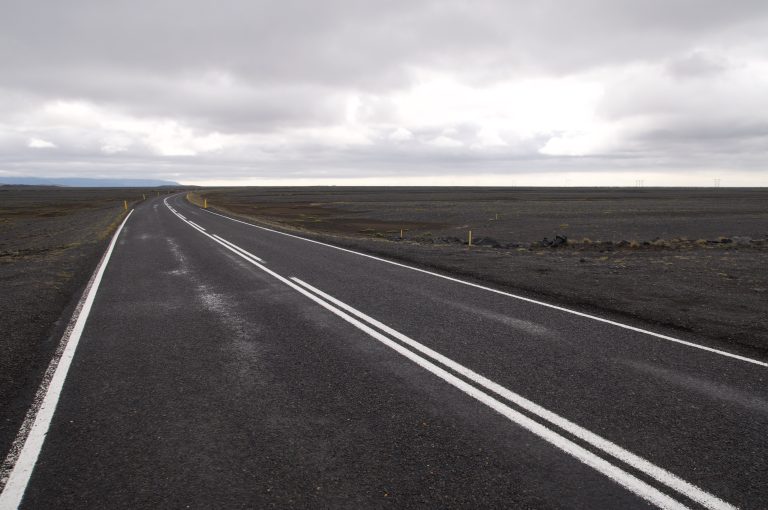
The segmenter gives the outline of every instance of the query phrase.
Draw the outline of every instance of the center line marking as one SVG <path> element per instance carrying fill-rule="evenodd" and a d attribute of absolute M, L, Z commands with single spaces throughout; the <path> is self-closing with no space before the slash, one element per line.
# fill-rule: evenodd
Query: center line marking
<path fill-rule="evenodd" d="M 296 278 L 288 279 L 271 270 L 248 255 L 238 246 L 217 236 L 202 232 L 207 236 L 257 267 L 333 313 L 466 394 L 481 402 L 520 426 L 606 476 L 635 494 L 661 508 L 682 509 L 686 506 L 624 470 L 589 451 L 567 438 L 535 421 L 387 337 L 363 323 L 342 309 L 342 304 L 348 312 L 355 309 L 322 292 L 328 301 L 304 288 L 296 282 L 309 286 Z M 710 509 L 736 509 L 732 505 L 649 462 L 539 406 L 386 326 L 368 317 L 370 324 L 383 327 L 389 333 L 415 348 L 430 356 L 468 378 L 482 385 L 480 381 L 487 382 L 483 386 L 535 413 L 532 409 L 538 410 L 538 417 L 544 418 L 619 459 Z M 356 311 L 359 317 L 366 315 Z"/>
<path fill-rule="evenodd" d="M 258 261 L 258 262 L 265 263 L 262 259 L 258 257 L 238 246 L 222 238 L 215 234 L 212 236 L 238 251 L 243 253 L 248 256 Z"/>
<path fill-rule="evenodd" d="M 504 387 L 418 342 L 322 291 L 296 277 L 290 279 L 338 307 L 362 319 L 372 325 L 470 380 L 552 424 L 570 433 L 607 454 L 645 473 L 660 482 L 708 508 L 726 509 L 734 507 L 668 471 L 636 455 L 608 440 L 546 409 L 518 394 Z"/>

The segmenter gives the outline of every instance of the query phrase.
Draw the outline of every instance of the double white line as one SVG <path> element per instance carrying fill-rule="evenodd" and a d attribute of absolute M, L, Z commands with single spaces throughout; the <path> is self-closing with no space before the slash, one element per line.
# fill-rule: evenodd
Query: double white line
<path fill-rule="evenodd" d="M 554 430 L 556 428 L 586 443 L 607 456 L 619 461 L 694 502 L 710 509 L 735 509 L 732 505 L 600 436 L 542 407 L 380 322 L 364 313 L 295 277 L 288 279 L 267 268 L 261 259 L 240 247 L 216 235 L 212 235 L 186 219 L 181 220 L 263 271 L 272 276 L 408 359 L 542 439 L 596 470 L 645 500 L 661 508 L 670 509 L 685 509 L 685 505 L 629 472 L 586 449 L 564 435 Z M 515 405 L 541 420 L 552 428 L 544 425 L 515 409 L 500 399 Z"/>

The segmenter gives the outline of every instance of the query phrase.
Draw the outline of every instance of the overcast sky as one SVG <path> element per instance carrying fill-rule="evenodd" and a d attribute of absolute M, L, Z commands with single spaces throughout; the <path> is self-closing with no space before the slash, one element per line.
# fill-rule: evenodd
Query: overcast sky
<path fill-rule="evenodd" d="M 0 22 L 0 175 L 159 178 L 194 184 L 395 184 L 616 185 L 711 185 L 716 177 L 725 185 L 768 185 L 768 1 L 602 1 L 564 0 L 510 1 L 403 1 L 109 0 L 4 0 Z"/>

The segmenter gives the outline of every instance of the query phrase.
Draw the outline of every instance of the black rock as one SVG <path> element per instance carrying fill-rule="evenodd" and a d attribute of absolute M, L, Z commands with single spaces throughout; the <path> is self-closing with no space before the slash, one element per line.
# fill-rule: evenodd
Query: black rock
<path fill-rule="evenodd" d="M 489 237 L 481 237 L 473 241 L 473 244 L 477 246 L 484 246 L 498 248 L 503 247 L 496 239 Z"/>
<path fill-rule="evenodd" d="M 566 245 L 567 243 L 567 237 L 558 235 L 552 241 L 545 237 L 538 245 L 545 247 L 550 247 L 554 248 Z"/>

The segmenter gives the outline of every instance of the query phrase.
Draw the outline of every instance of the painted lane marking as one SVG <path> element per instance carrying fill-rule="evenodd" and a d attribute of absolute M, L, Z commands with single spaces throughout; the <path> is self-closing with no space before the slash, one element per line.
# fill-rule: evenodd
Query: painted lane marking
<path fill-rule="evenodd" d="M 197 226 L 191 222 L 182 219 L 182 221 L 203 234 L 230 251 L 240 256 L 253 263 L 264 263 L 264 261 L 236 245 L 214 234 L 213 235 L 208 233 L 200 227 Z M 165 205 L 170 209 L 170 207 L 166 201 Z M 173 213 L 178 217 L 180 217 L 179 213 Z"/>
<path fill-rule="evenodd" d="M 248 256 L 258 261 L 259 262 L 264 263 L 264 261 L 260 258 L 238 246 L 226 240 L 215 234 L 212 236 L 225 243 L 233 248 L 238 251 L 243 253 Z"/>
<path fill-rule="evenodd" d="M 38 458 L 55 411 L 70 366 L 90 312 L 98 289 L 120 233 L 133 212 L 133 208 L 117 229 L 93 277 L 85 294 L 73 327 L 64 334 L 69 336 L 61 340 L 65 346 L 46 389 L 40 388 L 39 392 L 45 392 L 45 396 L 33 419 L 31 427 L 10 473 L 8 480 L 0 494 L 0 510 L 16 509 L 21 502 Z"/>
<path fill-rule="evenodd" d="M 183 221 L 193 228 L 199 231 L 204 233 L 205 231 L 205 230 L 188 221 L 184 220 Z"/>
<path fill-rule="evenodd" d="M 663 509 L 684 509 L 686 506 L 627 472 L 592 453 L 565 437 L 529 418 L 489 395 L 481 391 L 462 380 L 369 327 L 344 312 L 302 289 L 293 287 L 297 290 L 325 308 L 387 346 L 471 397 L 484 404 L 516 424 L 609 478 L 641 498 Z M 282 280 L 281 276 L 271 273 Z"/>
<path fill-rule="evenodd" d="M 296 277 L 290 279 L 336 306 L 358 317 L 375 327 L 470 380 L 552 424 L 570 433 L 607 454 L 631 466 L 707 508 L 714 509 L 731 509 L 735 507 L 664 469 L 596 434 L 546 409 L 454 361 L 322 291 Z"/>
<path fill-rule="evenodd" d="M 481 402 L 518 425 L 582 462 L 647 501 L 665 509 L 685 509 L 684 505 L 645 482 L 580 446 L 574 442 L 517 411 L 503 403 L 392 340 L 358 320 L 349 314 L 261 264 L 248 256 L 225 245 L 208 233 L 201 232 L 205 235 L 226 247 L 261 270 L 272 276 L 397 352 L 466 394 Z M 727 505 L 722 508 L 733 508 Z"/>
<path fill-rule="evenodd" d="M 768 363 L 744 356 L 698 344 L 618 322 L 545 302 L 510 293 L 463 280 L 363 253 L 322 242 L 264 227 L 233 218 L 205 209 L 201 210 L 214 215 L 255 228 L 286 236 L 364 257 L 433 276 L 526 302 L 542 306 L 585 318 L 593 320 L 679 344 L 764 367 L 768 367 Z"/>
<path fill-rule="evenodd" d="M 166 202 L 165 204 L 176 216 L 189 225 L 208 236 L 235 253 L 242 254 L 261 263 L 265 263 L 265 261 L 244 249 L 226 240 L 215 234 L 208 234 L 205 228 L 189 220 L 187 220 L 180 214 L 174 211 Z"/>
<path fill-rule="evenodd" d="M 199 225 L 191 221 L 186 219 L 184 216 L 177 212 L 166 203 L 165 205 L 173 212 L 173 214 L 180 218 L 183 221 L 197 230 L 203 232 L 205 232 L 206 229 Z"/>

